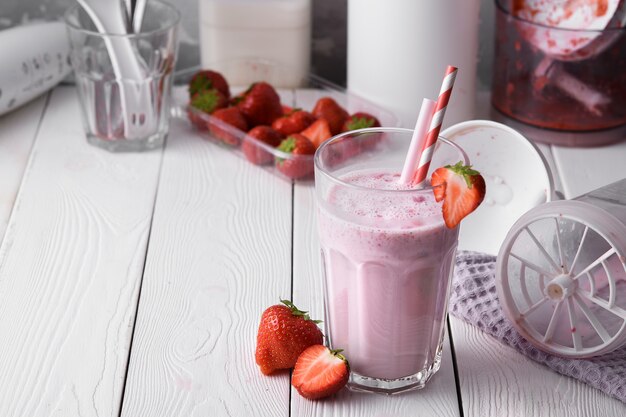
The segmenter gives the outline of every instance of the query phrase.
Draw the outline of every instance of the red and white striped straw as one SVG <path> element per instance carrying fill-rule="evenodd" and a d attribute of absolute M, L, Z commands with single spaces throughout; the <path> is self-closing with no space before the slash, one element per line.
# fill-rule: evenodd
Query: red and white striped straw
<path fill-rule="evenodd" d="M 444 77 L 437 103 L 424 144 L 424 146 L 420 153 L 418 166 L 412 178 L 412 184 L 419 185 L 426 179 L 433 153 L 439 134 L 455 80 L 457 75 L 458 69 L 453 66 L 448 66 Z"/>

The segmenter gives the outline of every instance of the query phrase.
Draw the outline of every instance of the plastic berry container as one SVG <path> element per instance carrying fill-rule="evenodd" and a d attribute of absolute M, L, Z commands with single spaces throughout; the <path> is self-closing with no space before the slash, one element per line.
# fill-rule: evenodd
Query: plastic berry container
<path fill-rule="evenodd" d="M 205 68 L 221 72 L 230 84 L 231 96 L 246 90 L 252 83 L 264 81 L 274 86 L 281 99 L 281 103 L 286 106 L 311 111 L 321 97 L 331 97 L 349 113 L 366 112 L 377 118 L 384 127 L 399 127 L 399 119 L 391 112 L 369 101 L 348 92 L 339 86 L 312 74 L 302 79 L 298 87 L 290 87 L 294 84 L 289 69 L 267 61 L 250 59 L 243 59 L 219 63 Z M 186 119 L 189 123 L 189 128 L 195 130 L 197 134 L 219 146 L 230 150 L 248 161 L 287 180 L 308 181 L 313 179 L 314 155 L 296 155 L 283 152 L 250 136 L 245 132 L 223 122 L 206 113 L 196 110 L 188 105 L 189 95 L 183 84 L 173 90 L 174 108 L 173 112 L 176 117 Z M 228 144 L 214 137 L 205 129 L 198 129 L 201 120 L 207 126 L 211 125 L 227 133 L 231 139 Z M 196 71 L 190 71 L 181 76 L 182 82 L 189 79 Z M 259 156 L 253 161 L 245 155 L 251 152 Z M 288 80 L 289 86 L 285 87 L 283 80 Z M 189 121 L 190 116 L 195 119 L 196 124 Z"/>

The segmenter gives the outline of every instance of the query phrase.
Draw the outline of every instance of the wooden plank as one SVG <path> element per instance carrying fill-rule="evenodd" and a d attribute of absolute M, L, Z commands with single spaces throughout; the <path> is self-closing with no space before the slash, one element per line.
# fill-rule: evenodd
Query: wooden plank
<path fill-rule="evenodd" d="M 0 243 L 2 242 L 9 219 L 23 176 L 41 119 L 43 115 L 48 94 L 45 94 L 23 107 L 0 117 Z"/>
<path fill-rule="evenodd" d="M 292 184 L 245 161 L 228 150 L 203 140 L 178 121 L 173 124 L 165 153 L 141 295 L 121 416 L 135 417 L 144 416 L 287 416 L 289 400 L 289 373 L 266 377 L 260 373 L 254 359 L 257 329 L 262 310 L 291 293 L 291 224 Z"/>
<path fill-rule="evenodd" d="M 357 393 L 344 389 L 334 398 L 328 401 L 309 401 L 300 397 L 296 390 L 292 388 L 292 416 L 357 416 L 361 417 L 372 416 L 438 416 L 445 417 L 458 416 L 459 412 L 454 373 L 449 342 L 446 336 L 441 368 L 424 390 L 407 393 L 395 396 L 387 396 Z M 317 222 L 315 218 L 315 198 L 313 185 L 296 184 L 294 203 L 294 265 L 293 300 L 300 308 L 309 309 L 312 317 L 323 318 L 323 295 L 320 271 L 320 261 Z"/>
<path fill-rule="evenodd" d="M 455 317 L 450 317 L 459 374 L 464 415 L 469 417 L 478 416 L 589 417 L 611 417 L 625 415 L 626 405 L 574 379 L 562 376 L 527 358 L 511 348 L 500 343 L 488 335 Z"/>
<path fill-rule="evenodd" d="M 562 179 L 565 197 L 570 199 L 612 182 L 626 178 L 626 141 L 615 145 L 593 148 L 569 148 L 552 146 L 552 150 L 559 174 Z"/>
<path fill-rule="evenodd" d="M 130 340 L 161 158 L 161 151 L 138 154 L 112 154 L 87 144 L 81 123 L 76 93 L 73 88 L 57 88 L 53 93 L 34 148 L 0 253 L 0 333 L 3 341 L 0 345 L 0 416 L 118 416 Z"/>

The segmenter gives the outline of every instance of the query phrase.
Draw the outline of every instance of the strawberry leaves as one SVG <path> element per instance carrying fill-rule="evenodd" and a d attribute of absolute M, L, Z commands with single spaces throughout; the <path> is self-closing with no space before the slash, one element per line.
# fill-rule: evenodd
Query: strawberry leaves
<path fill-rule="evenodd" d="M 302 311 L 297 308 L 290 300 L 285 300 L 281 299 L 280 302 L 282 303 L 290 309 L 292 314 L 295 316 L 299 316 L 303 318 L 305 320 L 311 321 L 317 324 L 322 323 L 322 321 L 320 320 L 311 320 L 309 314 L 308 316 L 308 311 Z"/>
<path fill-rule="evenodd" d="M 480 175 L 480 172 L 471 168 L 473 167 L 470 165 L 465 166 L 461 160 L 454 165 L 447 165 L 444 167 L 463 177 L 465 180 L 469 188 L 472 188 L 472 182 L 471 177 Z"/>

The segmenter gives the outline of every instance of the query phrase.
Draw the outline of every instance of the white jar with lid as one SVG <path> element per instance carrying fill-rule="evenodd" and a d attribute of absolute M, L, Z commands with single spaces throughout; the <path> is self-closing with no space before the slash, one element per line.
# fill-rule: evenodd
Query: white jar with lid
<path fill-rule="evenodd" d="M 276 87 L 295 87 L 300 85 L 309 73 L 311 38 L 311 0 L 199 0 L 200 43 L 201 61 L 203 68 L 211 68 L 223 72 L 231 85 L 246 85 L 249 81 L 249 72 L 253 70 L 249 61 L 268 61 L 288 70 L 283 72 Z"/>
<path fill-rule="evenodd" d="M 475 102 L 480 0 L 348 0 L 347 86 L 349 90 L 394 112 L 402 120 L 403 126 L 413 128 L 423 97 L 436 99 L 447 65 L 457 66 L 459 70 L 444 122 L 444 128 L 473 118 Z"/>

